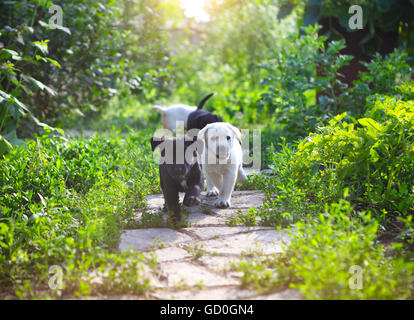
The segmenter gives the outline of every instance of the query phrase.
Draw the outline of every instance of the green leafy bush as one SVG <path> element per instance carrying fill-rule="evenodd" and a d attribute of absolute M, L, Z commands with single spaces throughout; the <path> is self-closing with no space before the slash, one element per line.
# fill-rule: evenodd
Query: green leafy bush
<path fill-rule="evenodd" d="M 347 201 L 341 200 L 326 207 L 323 214 L 318 214 L 313 221 L 296 223 L 292 228 L 292 239 L 285 252 L 279 256 L 266 258 L 259 260 L 255 259 L 240 263 L 239 270 L 243 272 L 242 281 L 244 286 L 253 287 L 261 291 L 268 292 L 287 287 L 298 289 L 303 296 L 308 299 L 403 299 L 412 298 L 414 282 L 412 275 L 414 271 L 414 262 L 407 262 L 403 257 L 387 255 L 383 246 L 376 243 L 378 224 L 369 214 L 360 212 L 355 216 L 353 209 Z M 395 250 L 399 250 L 395 245 Z"/>
<path fill-rule="evenodd" d="M 303 34 L 298 32 L 283 40 L 284 52 L 272 51 L 273 56 L 259 65 L 264 71 L 262 84 L 267 90 L 256 103 L 260 111 L 272 119 L 261 119 L 267 124 L 263 133 L 264 140 L 268 145 L 273 141 L 281 142 L 280 137 L 284 137 L 291 141 L 295 139 L 303 138 L 317 127 L 326 125 L 331 118 L 341 112 L 347 112 L 350 116 L 360 117 L 366 112 L 366 99 L 372 95 L 379 94 L 393 95 L 398 93 L 397 88 L 405 83 L 409 82 L 412 76 L 412 68 L 409 63 L 410 57 L 406 52 L 397 49 L 385 57 L 377 54 L 368 62 L 361 62 L 368 70 L 360 74 L 360 78 L 354 82 L 352 88 L 342 82 L 339 72 L 340 68 L 347 65 L 352 57 L 340 54 L 345 45 L 343 41 L 334 41 L 328 42 L 326 37 L 316 35 L 320 27 L 309 27 L 305 29 Z M 316 93 L 321 94 L 316 102 Z"/>
<path fill-rule="evenodd" d="M 290 140 L 304 137 L 318 125 L 326 123 L 335 112 L 340 109 L 348 92 L 348 86 L 337 78 L 338 69 L 347 64 L 352 57 L 340 54 L 340 50 L 344 48 L 344 41 L 325 42 L 327 38 L 317 36 L 319 28 L 310 26 L 306 29 L 304 34 L 296 33 L 283 41 L 285 50 L 279 53 L 275 52 L 273 57 L 260 65 L 266 72 L 262 84 L 268 88 L 267 92 L 262 95 L 262 103 L 268 106 L 266 110 L 272 121 L 266 129 L 265 136 L 282 136 Z M 326 92 L 319 99 L 319 103 L 316 102 L 316 92 Z M 318 67 L 319 73 L 315 73 Z"/>
<path fill-rule="evenodd" d="M 25 116 L 29 116 L 32 121 L 37 125 L 41 127 L 51 129 L 51 128 L 37 119 L 32 111 L 22 101 L 20 96 L 39 94 L 39 90 L 48 97 L 56 96 L 57 92 L 34 77 L 32 73 L 26 69 L 40 64 L 39 60 L 54 65 L 60 66 L 57 62 L 47 56 L 48 50 L 48 41 L 36 41 L 30 42 L 30 50 L 28 45 L 26 45 L 26 50 L 19 50 L 14 44 L 14 42 L 23 42 L 22 35 L 33 32 L 33 28 L 24 25 L 21 29 L 18 35 L 14 35 L 14 41 L 8 41 L 8 46 L 4 48 L 0 48 L 0 156 L 4 154 L 15 145 L 18 145 L 24 142 L 17 137 L 17 130 L 21 119 Z M 0 39 L 4 31 L 0 30 Z M 9 33 L 14 31 L 8 29 Z M 21 67 L 26 65 L 26 68 Z"/>
<path fill-rule="evenodd" d="M 20 53 L 25 58 L 15 63 L 19 69 L 53 89 L 54 95 L 59 94 L 54 100 L 47 94 L 32 94 L 26 90 L 22 91 L 16 83 L 11 81 L 8 87 L 20 91 L 24 102 L 31 107 L 34 114 L 43 120 L 54 122 L 64 114 L 69 115 L 73 110 L 84 111 L 94 108 L 98 109 L 104 101 L 115 94 L 118 88 L 117 81 L 122 75 L 124 62 L 117 51 L 123 42 L 121 31 L 111 26 L 111 21 L 119 15 L 120 11 L 113 1 L 108 0 L 104 1 L 85 0 L 72 3 L 65 1 L 31 0 L 26 3 L 16 2 L 8 2 L 1 4 L 1 20 L 2 40 L 6 43 L 8 48 Z M 62 9 L 62 26 L 57 24 L 53 17 L 56 11 L 48 12 L 52 5 L 57 5 Z M 24 80 L 17 76 L 17 81 Z"/>
<path fill-rule="evenodd" d="M 294 162 L 293 177 L 298 179 L 298 183 L 309 191 L 315 197 L 322 193 L 332 200 L 339 198 L 346 187 L 350 189 L 351 197 L 356 202 L 365 207 L 370 206 L 379 215 L 391 210 L 404 214 L 412 213 L 414 209 L 413 204 L 414 199 L 413 188 L 414 151 L 412 147 L 414 140 L 413 122 L 414 118 L 414 101 L 399 101 L 392 98 L 379 97 L 371 103 L 365 117 L 350 123 L 343 121 L 345 114 L 340 115 L 331 120 L 328 126 L 319 128 L 318 133 L 312 134 L 304 141 L 299 144 Z"/>
<path fill-rule="evenodd" d="M 409 63 L 409 55 L 404 51 L 396 49 L 390 54 L 384 57 L 377 53 L 370 62 L 361 62 L 368 70 L 360 73 L 360 78 L 354 82 L 354 86 L 350 91 L 349 96 L 351 99 L 350 103 L 354 103 L 356 107 L 362 110 L 368 97 L 374 94 L 380 94 L 391 95 L 397 93 L 399 86 L 409 86 L 409 82 L 412 76 L 413 70 Z M 412 99 L 405 95 L 405 99 Z"/>
<path fill-rule="evenodd" d="M 23 143 L 16 137 L 33 137 L 34 132 L 39 132 L 36 126 L 47 127 L 36 119 L 61 128 L 63 121 L 79 115 L 90 115 L 105 109 L 110 98 L 142 93 L 144 98 L 153 99 L 156 92 L 159 96 L 168 91 L 166 87 L 168 47 L 166 43 L 167 35 L 159 36 L 166 15 L 157 13 L 162 6 L 152 1 L 141 1 L 137 2 L 105 0 L 58 1 L 40 0 L 30 0 L 24 2 L 10 1 L 0 2 L 0 156 L 13 146 Z M 56 6 L 61 9 L 62 25 L 54 17 L 60 11 L 55 11 Z M 23 115 L 28 115 L 34 120 L 34 124 L 24 119 Z"/>

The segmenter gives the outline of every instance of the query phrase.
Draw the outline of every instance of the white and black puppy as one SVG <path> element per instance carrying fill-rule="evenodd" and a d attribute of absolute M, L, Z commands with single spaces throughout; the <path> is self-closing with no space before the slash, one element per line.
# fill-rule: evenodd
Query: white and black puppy
<path fill-rule="evenodd" d="M 180 104 L 167 107 L 158 106 L 158 105 L 152 107 L 153 109 L 158 111 L 161 113 L 162 123 L 164 129 L 168 129 L 174 132 L 176 131 L 176 126 L 180 123 L 184 125 L 184 128 L 178 128 L 183 129 L 192 129 L 196 128 L 200 129 L 204 127 L 205 124 L 209 123 L 214 122 L 221 121 L 221 118 L 213 115 L 206 111 L 202 110 L 207 100 L 211 98 L 215 94 L 213 93 L 203 98 L 200 102 L 197 107 Z M 189 120 L 191 125 L 190 127 L 188 126 Z M 200 126 L 201 124 L 204 124 L 201 128 Z"/>
<path fill-rule="evenodd" d="M 236 182 L 241 182 L 247 178 L 242 167 L 243 159 L 242 159 L 241 136 L 240 130 L 228 123 L 222 122 L 218 122 L 209 124 L 198 132 L 198 139 L 204 142 L 204 147 L 201 157 L 201 161 L 207 184 L 207 196 L 218 196 L 215 206 L 219 208 L 228 208 L 231 204 L 231 196 L 235 186 Z"/>
<path fill-rule="evenodd" d="M 161 114 L 161 119 L 163 128 L 175 132 L 177 124 L 181 122 L 184 126 L 184 128 L 187 128 L 187 120 L 189 115 L 197 109 L 197 107 L 180 104 L 179 105 L 175 105 L 168 107 L 164 107 L 156 105 L 156 106 L 151 107 L 155 110 L 159 111 Z"/>

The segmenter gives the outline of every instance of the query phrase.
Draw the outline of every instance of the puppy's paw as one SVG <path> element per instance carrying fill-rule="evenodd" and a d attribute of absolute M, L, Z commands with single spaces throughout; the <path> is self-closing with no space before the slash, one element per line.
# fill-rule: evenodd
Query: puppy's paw
<path fill-rule="evenodd" d="M 215 207 L 223 209 L 226 208 L 230 207 L 231 204 L 230 201 L 222 198 L 220 198 L 214 203 Z"/>
<path fill-rule="evenodd" d="M 198 197 L 194 196 L 190 196 L 187 198 L 185 198 L 183 202 L 185 206 L 191 207 L 199 205 L 201 201 L 200 200 Z"/>
<path fill-rule="evenodd" d="M 218 189 L 214 187 L 215 188 L 213 188 L 210 190 L 208 190 L 206 196 L 209 197 L 217 196 L 219 193 Z"/>

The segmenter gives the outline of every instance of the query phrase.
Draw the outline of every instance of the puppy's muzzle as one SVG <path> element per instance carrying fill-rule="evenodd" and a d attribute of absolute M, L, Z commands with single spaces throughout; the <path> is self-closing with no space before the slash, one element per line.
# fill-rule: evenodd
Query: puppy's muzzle
<path fill-rule="evenodd" d="M 216 149 L 216 159 L 221 160 L 227 160 L 230 156 L 230 154 L 226 147 L 221 146 L 217 146 Z"/>

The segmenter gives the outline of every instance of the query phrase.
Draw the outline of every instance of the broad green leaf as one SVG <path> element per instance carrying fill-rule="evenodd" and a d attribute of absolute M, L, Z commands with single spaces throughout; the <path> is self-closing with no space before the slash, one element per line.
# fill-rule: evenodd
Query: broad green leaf
<path fill-rule="evenodd" d="M 39 121 L 34 115 L 30 113 L 30 116 L 32 120 L 36 123 L 36 125 L 44 128 L 49 129 L 53 131 L 54 129 L 55 128 L 51 127 L 48 125 L 44 123 Z"/>
<path fill-rule="evenodd" d="M 377 152 L 374 148 L 371 148 L 370 151 L 370 155 L 373 161 L 373 162 L 377 162 L 379 160 L 379 156 Z"/>
<path fill-rule="evenodd" d="M 35 56 L 36 60 L 40 60 L 44 62 L 47 62 L 46 58 L 42 56 L 36 54 Z"/>
<path fill-rule="evenodd" d="M 4 135 L 4 138 L 8 140 L 11 145 L 16 146 L 20 145 L 24 143 L 24 141 L 18 138 L 16 132 L 16 130 L 13 130 Z"/>
<path fill-rule="evenodd" d="M 6 153 L 15 146 L 17 146 L 22 144 L 25 142 L 22 140 L 17 138 L 16 131 L 15 129 L 6 134 L 0 135 L 0 155 L 2 155 Z"/>
<path fill-rule="evenodd" d="M 47 86 L 41 82 L 37 80 L 32 77 L 25 77 L 29 80 L 37 87 L 43 91 L 44 90 L 45 90 L 50 94 L 53 96 L 56 96 L 57 94 L 57 92 L 51 88 Z"/>
<path fill-rule="evenodd" d="M 55 25 L 56 29 L 58 29 L 70 35 L 71 35 L 71 32 L 69 28 L 63 26 Z"/>
<path fill-rule="evenodd" d="M 13 60 L 18 60 L 16 61 L 22 60 L 22 58 L 19 54 L 19 53 L 13 50 L 3 48 L 2 51 L 8 53 L 10 55 Z"/>
<path fill-rule="evenodd" d="M 342 120 L 347 114 L 346 112 L 343 113 L 336 116 L 332 119 L 329 122 L 330 125 L 334 125 Z"/>
<path fill-rule="evenodd" d="M 385 132 L 386 128 L 386 126 L 383 126 L 379 123 L 373 119 L 371 118 L 360 118 L 362 119 L 358 119 L 358 121 L 362 126 L 367 127 L 371 127 L 378 131 L 383 132 Z"/>
<path fill-rule="evenodd" d="M 0 103 L 5 100 L 9 100 L 11 97 L 10 95 L 5 92 L 1 90 L 0 91 Z"/>
<path fill-rule="evenodd" d="M 1 135 L 0 136 L 0 142 L 3 142 L 8 148 L 12 149 L 13 147 L 11 143 L 4 137 Z"/>
<path fill-rule="evenodd" d="M 48 57 L 46 57 L 47 61 L 48 61 L 59 68 L 61 68 L 61 65 L 55 60 Z"/>
<path fill-rule="evenodd" d="M 48 29 L 57 29 L 63 31 L 68 34 L 71 35 L 71 32 L 69 28 L 55 24 L 53 26 L 45 22 L 40 20 L 39 23 L 42 27 L 44 27 Z"/>
<path fill-rule="evenodd" d="M 59 157 L 56 162 L 56 168 L 59 170 L 61 167 L 61 160 Z"/>
<path fill-rule="evenodd" d="M 29 112 L 28 108 L 17 98 L 8 94 L 3 91 L 0 90 L 0 102 L 7 101 L 12 104 L 14 104 L 18 106 L 19 107 L 18 111 L 23 114 L 23 112 L 21 111 Z"/>
<path fill-rule="evenodd" d="M 30 112 L 28 108 L 20 101 L 15 97 L 12 97 L 12 101 L 17 105 L 23 110 L 27 112 Z"/>
<path fill-rule="evenodd" d="M 34 46 L 39 49 L 42 53 L 46 55 L 47 53 L 48 55 L 48 47 L 47 42 L 48 44 L 49 40 L 46 40 L 42 41 L 35 41 L 33 42 L 33 46 Z"/>

